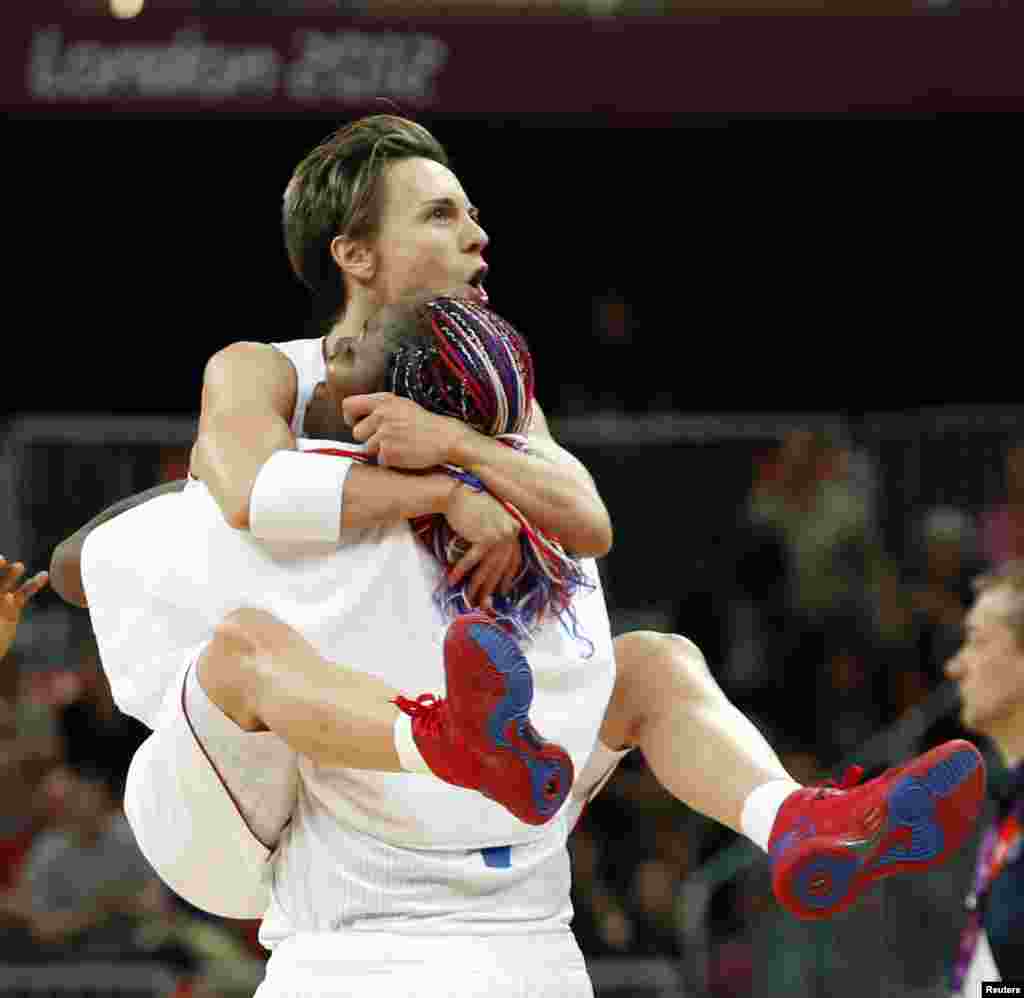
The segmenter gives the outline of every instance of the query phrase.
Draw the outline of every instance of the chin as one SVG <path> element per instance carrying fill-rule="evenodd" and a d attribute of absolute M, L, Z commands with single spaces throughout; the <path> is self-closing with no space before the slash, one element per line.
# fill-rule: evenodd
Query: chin
<path fill-rule="evenodd" d="M 959 718 L 963 727 L 971 731 L 980 733 L 978 716 L 977 711 L 973 709 L 967 704 L 963 704 L 960 709 Z"/>

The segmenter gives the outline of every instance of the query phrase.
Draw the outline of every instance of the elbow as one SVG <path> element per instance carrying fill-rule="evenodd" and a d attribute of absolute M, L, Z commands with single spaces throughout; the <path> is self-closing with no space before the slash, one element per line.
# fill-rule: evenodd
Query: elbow
<path fill-rule="evenodd" d="M 595 558 L 599 558 L 608 555 L 611 550 L 613 541 L 613 533 L 610 521 L 606 518 L 605 522 L 598 527 L 595 531 L 592 540 L 592 552 L 589 556 Z"/>
<path fill-rule="evenodd" d="M 584 526 L 573 539 L 573 552 L 579 557 L 598 558 L 606 556 L 611 551 L 613 540 L 613 532 L 610 519 L 606 511 L 602 509 L 588 519 Z"/>
<path fill-rule="evenodd" d="M 234 529 L 240 531 L 249 529 L 250 525 L 248 503 L 238 503 L 225 503 L 221 508 L 223 517 L 227 524 Z"/>
<path fill-rule="evenodd" d="M 82 582 L 81 573 L 80 545 L 64 540 L 54 551 L 49 568 L 50 585 L 65 602 L 80 608 L 87 608 L 87 601 Z"/>
<path fill-rule="evenodd" d="M 216 440 L 212 438 L 211 432 L 200 432 L 192 454 L 192 473 L 204 483 L 216 502 L 226 523 L 235 530 L 249 530 L 249 497 L 247 490 L 244 495 L 223 472 L 223 461 L 217 459 L 218 449 Z"/>

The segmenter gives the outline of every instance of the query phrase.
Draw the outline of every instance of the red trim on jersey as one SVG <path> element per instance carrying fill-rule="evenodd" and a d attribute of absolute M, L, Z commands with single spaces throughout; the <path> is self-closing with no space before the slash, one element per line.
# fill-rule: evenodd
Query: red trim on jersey
<path fill-rule="evenodd" d="M 363 451 L 353 451 L 337 448 L 318 448 L 300 452 L 304 453 L 319 454 L 353 459 L 365 463 L 372 463 L 375 458 Z"/>
<path fill-rule="evenodd" d="M 235 796 L 231 790 L 197 734 L 190 718 L 187 706 L 186 690 L 188 674 L 195 666 L 195 662 L 186 672 L 185 678 L 182 684 L 181 697 L 182 711 L 190 731 L 196 743 L 214 772 L 239 816 L 254 839 L 270 852 L 275 847 L 266 843 L 256 834 L 242 810 Z"/>

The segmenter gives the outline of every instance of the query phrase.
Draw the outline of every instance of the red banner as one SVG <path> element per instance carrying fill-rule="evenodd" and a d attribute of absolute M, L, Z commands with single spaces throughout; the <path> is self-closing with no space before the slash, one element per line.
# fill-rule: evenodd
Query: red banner
<path fill-rule="evenodd" d="M 1022 17 L 1012 10 L 980 9 L 949 16 L 847 17 L 843 16 L 587 19 L 539 18 L 399 21 L 225 16 L 193 21 L 152 13 L 130 20 L 83 16 L 44 21 L 21 5 L 9 5 L 0 42 L 0 103 L 9 111 L 262 112 L 354 112 L 380 106 L 380 97 L 409 112 L 456 114 L 600 113 L 620 124 L 683 112 L 828 112 L 854 109 L 923 110 L 963 107 L 1020 109 L 1024 104 L 1024 60 L 1019 57 Z"/>

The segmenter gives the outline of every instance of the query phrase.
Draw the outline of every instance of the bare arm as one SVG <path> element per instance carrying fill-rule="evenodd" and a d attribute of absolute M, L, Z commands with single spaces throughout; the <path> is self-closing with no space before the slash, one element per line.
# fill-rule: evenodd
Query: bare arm
<path fill-rule="evenodd" d="M 230 524 L 237 529 L 249 529 L 249 505 L 255 479 L 266 460 L 279 449 L 295 450 L 296 442 L 289 424 L 296 400 L 297 380 L 293 365 L 280 351 L 264 343 L 236 343 L 212 357 L 205 370 L 199 434 L 192 456 L 192 472 L 205 483 Z M 346 480 L 341 527 L 360 527 L 433 513 L 446 513 L 453 483 L 447 476 L 437 473 L 412 476 L 392 470 L 355 465 Z"/>
<path fill-rule="evenodd" d="M 345 502 L 342 509 L 342 527 L 357 527 L 392 522 L 430 513 L 448 513 L 452 502 L 455 482 L 443 473 L 412 474 L 356 465 L 351 469 L 345 488 Z M 87 609 L 87 601 L 81 578 L 81 553 L 86 537 L 99 525 L 132 508 L 157 496 L 180 490 L 186 485 L 184 479 L 160 485 L 120 501 L 107 508 L 58 545 L 51 559 L 50 572 L 53 587 L 66 602 Z"/>
<path fill-rule="evenodd" d="M 204 375 L 199 433 L 192 454 L 192 472 L 206 483 L 229 523 L 239 528 L 247 527 L 249 495 L 259 468 L 274 451 L 296 446 L 287 422 L 296 394 L 296 375 L 290 361 L 270 345 L 240 342 L 223 349 L 209 360 Z M 161 493 L 182 487 L 182 481 L 143 492 L 111 506 L 56 547 L 50 563 L 54 588 L 67 602 L 83 608 L 87 605 L 80 574 L 81 547 L 88 533 L 102 522 Z"/>
<path fill-rule="evenodd" d="M 530 454 L 517 451 L 477 432 L 468 432 L 458 437 L 449 460 L 476 475 L 491 492 L 517 507 L 532 522 L 560 539 L 569 550 L 580 556 L 600 557 L 608 554 L 612 544 L 612 529 L 610 517 L 593 479 L 583 464 L 553 440 L 544 413 L 535 399 L 529 437 Z"/>
<path fill-rule="evenodd" d="M 342 527 L 361 527 L 387 523 L 433 513 L 447 514 L 456 483 L 446 474 L 439 472 L 415 474 L 357 464 L 351 468 L 345 484 L 342 523 Z"/>
<path fill-rule="evenodd" d="M 269 457 L 278 450 L 295 449 L 296 443 L 289 424 L 296 400 L 297 378 L 293 365 L 279 350 L 267 344 L 240 342 L 229 346 L 213 356 L 207 364 L 204 374 L 199 432 L 192 454 L 191 472 L 206 484 L 229 524 L 237 529 L 249 529 L 249 500 L 257 474 Z"/>
<path fill-rule="evenodd" d="M 541 408 L 534 402 L 533 425 L 529 443 L 535 454 L 519 452 L 481 434 L 456 419 L 431 413 L 414 403 L 386 392 L 351 397 L 343 403 L 346 418 L 353 426 L 354 439 L 366 443 L 379 462 L 389 467 L 422 468 L 448 463 L 459 465 L 477 476 L 493 494 L 515 505 L 531 522 L 558 538 L 573 554 L 600 557 L 610 550 L 613 535 L 609 515 L 586 468 L 552 439 Z"/>

